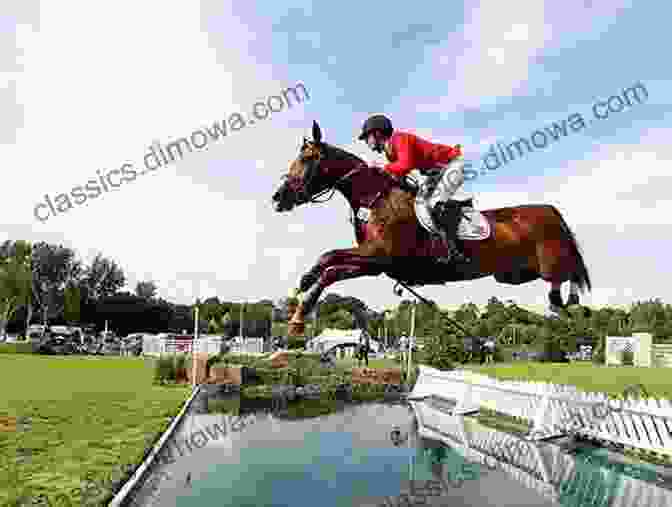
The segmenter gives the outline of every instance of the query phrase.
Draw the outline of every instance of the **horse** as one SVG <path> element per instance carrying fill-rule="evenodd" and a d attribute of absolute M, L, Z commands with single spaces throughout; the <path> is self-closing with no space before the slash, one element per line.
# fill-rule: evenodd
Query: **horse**
<path fill-rule="evenodd" d="M 294 291 L 299 303 L 289 323 L 289 334 L 298 336 L 304 332 L 306 315 L 312 311 L 324 290 L 335 282 L 366 276 L 379 276 L 383 274 L 408 286 L 441 285 L 451 282 L 472 280 L 492 276 L 499 283 L 513 285 L 525 284 L 541 278 L 552 286 L 548 295 L 551 310 L 556 312 L 570 305 L 579 304 L 579 294 L 591 289 L 590 277 L 575 236 L 561 214 L 554 206 L 545 204 L 519 206 L 478 211 L 472 210 L 471 225 L 480 224 L 486 234 L 461 236 L 464 251 L 472 260 L 468 263 L 440 263 L 435 259 L 448 253 L 443 240 L 421 224 L 416 206 L 417 189 L 406 178 L 398 179 L 376 167 L 370 166 L 357 156 L 323 141 L 320 125 L 314 120 L 312 127 L 312 140 L 304 138 L 297 158 L 291 162 L 280 186 L 271 197 L 275 212 L 284 213 L 304 204 L 327 202 L 338 190 L 349 203 L 356 242 L 355 248 L 330 250 L 321 255 L 317 261 L 300 279 L 298 288 Z M 565 306 L 561 292 L 561 285 L 570 281 L 570 295 Z M 318 200 L 329 193 L 326 199 Z"/>

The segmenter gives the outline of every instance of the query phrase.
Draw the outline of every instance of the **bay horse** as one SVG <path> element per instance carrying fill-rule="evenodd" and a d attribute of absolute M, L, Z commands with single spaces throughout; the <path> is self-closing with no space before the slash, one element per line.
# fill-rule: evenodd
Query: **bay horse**
<path fill-rule="evenodd" d="M 568 305 L 579 304 L 578 291 L 591 290 L 590 277 L 574 235 L 559 211 L 552 205 L 528 205 L 480 211 L 489 226 L 488 237 L 463 241 L 464 252 L 472 259 L 468 264 L 438 263 L 435 258 L 447 255 L 447 248 L 441 239 L 422 227 L 416 214 L 414 189 L 404 180 L 399 180 L 346 151 L 323 142 L 321 128 L 313 121 L 312 140 L 304 138 L 298 158 L 292 162 L 282 184 L 272 197 L 276 212 L 286 212 L 306 203 L 325 202 L 317 200 L 329 192 L 339 191 L 350 204 L 357 247 L 327 251 L 301 278 L 296 293 L 299 303 L 290 322 L 289 335 L 303 334 L 305 327 L 304 317 L 311 312 L 325 289 L 336 282 L 357 277 L 386 275 L 408 286 L 442 285 L 448 282 L 472 280 L 492 276 L 501 284 L 519 285 L 541 279 L 552 285 L 548 296 L 551 308 L 555 312 L 564 307 L 560 286 L 568 280 L 571 284 Z"/>

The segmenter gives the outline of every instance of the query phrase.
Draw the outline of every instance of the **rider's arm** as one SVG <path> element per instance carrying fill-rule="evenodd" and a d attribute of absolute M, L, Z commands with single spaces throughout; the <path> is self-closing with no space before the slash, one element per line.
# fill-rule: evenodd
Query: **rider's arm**
<path fill-rule="evenodd" d="M 385 165 L 384 170 L 399 177 L 404 176 L 411 172 L 416 167 L 411 136 L 403 134 L 395 135 L 392 140 L 391 140 L 396 157 L 396 161 Z"/>
<path fill-rule="evenodd" d="M 456 158 L 462 155 L 461 145 L 450 146 L 448 145 L 434 144 L 434 148 L 428 158 L 432 159 L 432 161 L 438 164 L 443 164 L 447 163 Z"/>

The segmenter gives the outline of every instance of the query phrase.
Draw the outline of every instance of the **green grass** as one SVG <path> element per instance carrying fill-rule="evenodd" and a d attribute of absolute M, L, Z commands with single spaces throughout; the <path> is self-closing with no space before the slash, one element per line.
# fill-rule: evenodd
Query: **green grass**
<path fill-rule="evenodd" d="M 642 384 L 650 396 L 668 399 L 672 399 L 672 385 L 669 381 L 672 370 L 668 368 L 613 367 L 597 366 L 587 362 L 578 362 L 566 364 L 556 363 L 521 362 L 512 364 L 497 364 L 493 366 L 467 366 L 471 370 L 506 380 L 522 380 L 551 382 L 557 384 L 567 384 L 574 385 L 581 390 L 589 392 L 603 392 L 616 396 L 620 396 L 627 385 Z"/>
<path fill-rule="evenodd" d="M 136 465 L 140 463 L 146 447 L 154 442 L 170 423 L 190 394 L 189 386 L 156 386 L 152 384 L 153 370 L 151 363 L 142 359 L 107 357 L 98 358 L 33 356 L 18 354 L 0 355 L 0 414 L 30 418 L 30 425 L 24 432 L 0 433 L 0 505 L 12 505 L 22 494 L 33 498 L 42 493 L 53 499 L 60 494 L 66 494 L 74 504 L 80 504 L 79 493 L 86 475 L 99 484 L 119 465 Z M 18 463 L 16 457 L 21 448 L 30 452 L 30 458 L 23 464 Z"/>
<path fill-rule="evenodd" d="M 0 354 L 33 354 L 33 344 L 29 341 L 23 341 L 25 342 L 5 343 L 0 343 Z"/>

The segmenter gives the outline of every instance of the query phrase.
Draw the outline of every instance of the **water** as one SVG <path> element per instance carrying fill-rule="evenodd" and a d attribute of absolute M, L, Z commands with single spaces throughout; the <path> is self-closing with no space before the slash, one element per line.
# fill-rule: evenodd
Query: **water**
<path fill-rule="evenodd" d="M 607 503 L 575 503 L 566 487 L 559 500 L 554 500 L 500 467 L 491 467 L 465 460 L 459 452 L 437 441 L 420 437 L 414 411 L 403 402 L 350 403 L 333 401 L 312 401 L 290 404 L 277 411 L 264 403 L 251 403 L 229 394 L 214 403 L 213 398 L 201 398 L 180 428 L 171 453 L 166 454 L 133 500 L 133 505 L 187 506 L 200 505 L 235 506 L 313 506 L 325 507 L 405 505 L 497 506 L 608 505 L 614 501 L 611 493 Z M 216 404 L 223 413 L 207 413 L 208 404 L 211 410 Z M 413 503 L 409 502 L 406 495 L 413 495 Z M 399 437 L 392 433 L 398 429 Z"/>

